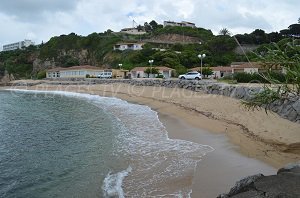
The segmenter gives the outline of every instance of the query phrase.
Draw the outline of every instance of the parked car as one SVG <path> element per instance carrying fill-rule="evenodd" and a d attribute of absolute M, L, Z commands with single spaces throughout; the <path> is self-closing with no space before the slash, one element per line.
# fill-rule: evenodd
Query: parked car
<path fill-rule="evenodd" d="M 112 72 L 104 72 L 100 74 L 96 77 L 101 78 L 112 78 Z"/>
<path fill-rule="evenodd" d="M 201 80 L 202 78 L 201 74 L 198 72 L 188 72 L 188 73 L 181 75 L 179 75 L 179 79 L 183 79 L 181 80 L 187 79 L 191 79 L 189 80 L 193 79 L 197 80 Z"/>

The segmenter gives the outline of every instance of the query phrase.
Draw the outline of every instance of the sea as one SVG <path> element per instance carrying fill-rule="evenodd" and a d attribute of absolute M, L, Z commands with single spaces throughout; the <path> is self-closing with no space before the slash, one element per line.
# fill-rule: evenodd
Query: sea
<path fill-rule="evenodd" d="M 205 154 L 212 151 L 212 147 L 182 140 L 168 138 L 168 132 L 159 119 L 157 113 L 147 106 L 129 103 L 117 98 L 79 93 L 55 91 L 4 90 L 0 94 L 0 197 L 28 197 L 32 198 L 47 197 L 147 197 L 189 197 L 192 191 L 191 187 L 195 168 Z"/>

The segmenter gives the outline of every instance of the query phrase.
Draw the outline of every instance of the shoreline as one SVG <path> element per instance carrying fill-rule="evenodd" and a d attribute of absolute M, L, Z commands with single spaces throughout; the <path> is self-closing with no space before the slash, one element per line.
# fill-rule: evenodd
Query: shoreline
<path fill-rule="evenodd" d="M 201 195 L 205 197 L 216 196 L 221 193 L 227 192 L 234 183 L 242 177 L 257 173 L 272 174 L 276 172 L 275 168 L 279 168 L 286 163 L 299 160 L 298 154 L 280 152 L 280 149 L 275 151 L 272 145 L 267 145 L 254 135 L 242 133 L 243 125 L 237 125 L 231 121 L 226 119 L 219 119 L 216 115 L 212 114 L 185 106 L 176 105 L 173 101 L 166 101 L 162 98 L 150 97 L 145 93 L 139 94 L 140 87 L 135 87 L 131 89 L 132 93 L 128 93 L 128 86 L 122 85 L 117 90 L 114 85 L 106 85 L 80 86 L 80 88 L 73 86 L 51 86 L 47 85 L 47 91 L 55 91 L 60 90 L 94 94 L 102 96 L 115 97 L 134 103 L 146 105 L 158 113 L 160 121 L 163 123 L 167 130 L 170 138 L 186 140 L 202 144 L 206 144 L 218 148 L 204 157 L 202 161 L 198 164 L 194 177 L 192 191 L 193 189 L 192 197 L 198 197 Z M 45 89 L 45 86 L 33 86 L 29 89 L 41 90 Z M 158 93 L 155 87 L 151 87 L 153 92 Z M 151 88 L 147 86 L 146 91 L 148 93 Z M 22 88 L 28 89 L 28 87 L 17 87 Z M 213 146 L 205 142 L 210 142 Z M 237 166 L 233 162 L 238 164 Z M 206 194 L 204 195 L 204 189 Z"/>

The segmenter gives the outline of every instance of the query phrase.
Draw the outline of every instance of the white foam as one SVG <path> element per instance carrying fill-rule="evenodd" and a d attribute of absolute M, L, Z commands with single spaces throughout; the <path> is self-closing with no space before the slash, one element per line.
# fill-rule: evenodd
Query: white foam
<path fill-rule="evenodd" d="M 115 174 L 111 174 L 111 172 L 110 171 L 106 177 L 105 177 L 102 188 L 104 193 L 105 197 L 114 197 L 125 198 L 124 193 L 122 188 L 122 184 L 124 179 L 132 170 L 133 169 L 129 166 L 126 170 L 119 172 Z"/>
<path fill-rule="evenodd" d="M 115 196 L 124 197 L 124 193 L 122 187 L 122 183 L 125 177 L 129 179 L 125 181 L 126 189 L 126 194 L 130 197 L 167 197 L 171 196 L 180 197 L 190 197 L 191 191 L 191 186 L 178 186 L 178 189 L 170 190 L 167 183 L 173 179 L 184 178 L 187 176 L 192 176 L 197 164 L 205 154 L 213 150 L 213 148 L 207 145 L 202 145 L 183 140 L 169 139 L 165 128 L 158 118 L 158 114 L 147 106 L 129 103 L 120 99 L 80 93 L 57 91 L 42 91 L 20 90 L 12 90 L 15 91 L 22 91 L 34 93 L 53 94 L 79 98 L 86 100 L 117 118 L 116 124 L 122 131 L 117 138 L 119 148 L 117 150 L 128 156 L 131 160 L 130 168 L 115 174 L 109 173 L 104 180 L 103 190 L 107 197 Z M 156 189 L 158 184 L 160 189 Z"/>

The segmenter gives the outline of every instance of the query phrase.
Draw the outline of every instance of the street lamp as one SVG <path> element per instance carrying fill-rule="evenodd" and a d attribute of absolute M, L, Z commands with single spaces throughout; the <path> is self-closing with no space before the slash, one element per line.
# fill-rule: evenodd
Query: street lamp
<path fill-rule="evenodd" d="M 150 59 L 152 60 L 149 60 L 150 68 L 151 75 L 152 73 L 152 65 L 154 61 L 154 60 Z"/>
<path fill-rule="evenodd" d="M 122 64 L 120 64 L 122 63 L 118 64 L 120 68 L 121 71 Z"/>
<path fill-rule="evenodd" d="M 202 61 L 204 57 L 205 59 L 206 55 L 204 54 L 201 55 L 200 53 L 198 56 L 199 59 L 200 57 L 201 63 L 201 69 L 200 67 L 201 76 L 202 78 Z"/>

